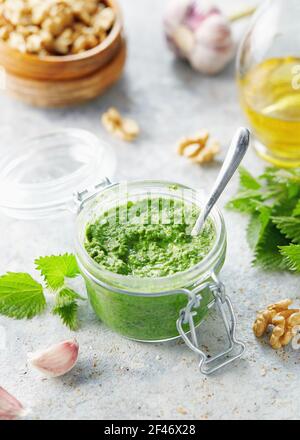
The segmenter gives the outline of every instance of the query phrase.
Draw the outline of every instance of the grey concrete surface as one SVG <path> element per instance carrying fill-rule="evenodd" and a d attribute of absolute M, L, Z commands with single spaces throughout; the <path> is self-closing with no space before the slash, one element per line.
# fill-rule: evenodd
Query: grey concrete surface
<path fill-rule="evenodd" d="M 300 412 L 299 389 L 299 353 L 290 349 L 279 352 L 272 351 L 267 344 L 256 340 L 250 328 L 257 310 L 269 303 L 288 296 L 299 302 L 299 278 L 288 274 L 269 274 L 251 266 L 251 255 L 245 239 L 246 219 L 236 214 L 224 211 L 228 232 L 228 252 L 222 278 L 233 301 L 238 319 L 238 335 L 246 344 L 247 350 L 241 361 L 208 378 L 199 374 L 196 356 L 181 342 L 158 344 L 143 344 L 129 341 L 113 333 L 99 322 L 88 305 L 82 306 L 80 313 L 80 328 L 75 335 L 80 344 L 80 361 L 71 373 L 59 379 L 45 379 L 27 366 L 26 353 L 73 336 L 49 311 L 30 321 L 15 321 L 1 317 L 2 343 L 0 347 L 0 384 L 32 409 L 28 418 L 37 419 L 236 419 L 298 419 Z M 0 154 L 4 155 L 13 143 L 27 136 L 59 127 L 82 127 L 111 143 L 118 157 L 117 179 L 157 178 L 174 180 L 195 187 L 210 188 L 218 172 L 230 138 L 236 127 L 244 123 L 237 99 L 233 64 L 216 78 L 206 78 L 193 72 L 185 64 L 175 61 L 165 45 L 162 34 L 161 17 L 165 1 L 157 0 L 121 0 L 129 46 L 129 53 L 126 71 L 122 80 L 102 97 L 88 104 L 67 110 L 41 110 L 28 107 L 1 94 L 0 101 L 1 116 L 0 123 L 1 136 Z M 73 250 L 73 218 L 53 221 L 27 222 L 10 219 L 0 214 L 1 245 L 0 250 L 0 274 L 9 271 L 27 271 L 37 277 L 32 264 L 36 256 Z M 205 126 L 223 143 L 222 155 L 216 163 L 203 168 L 193 165 L 175 154 L 175 143 L 182 136 L 196 131 Z M 135 144 L 126 144 L 111 139 L 104 131 L 100 122 L 100 115 L 111 104 L 138 120 L 143 134 Z M 204 344 L 213 347 L 220 327 L 213 315 L 201 328 Z M 245 160 L 245 166 L 257 174 L 265 165 L 251 150 Z M 222 207 L 238 187 L 236 177 L 220 203 Z M 220 2 L 231 10 L 248 2 Z"/>

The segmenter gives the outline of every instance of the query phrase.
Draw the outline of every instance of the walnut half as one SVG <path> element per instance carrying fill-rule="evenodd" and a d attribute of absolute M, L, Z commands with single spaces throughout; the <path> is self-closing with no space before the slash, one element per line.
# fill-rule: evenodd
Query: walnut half
<path fill-rule="evenodd" d="M 108 132 L 120 138 L 125 141 L 132 141 L 138 136 L 139 132 L 139 127 L 137 123 L 132 119 L 122 117 L 118 110 L 114 108 L 109 108 L 102 116 L 102 123 Z"/>
<path fill-rule="evenodd" d="M 292 302 L 290 299 L 286 299 L 277 303 L 269 305 L 266 310 L 259 312 L 253 326 L 253 330 L 256 337 L 260 337 L 264 335 L 270 325 L 274 327 L 269 341 L 272 348 L 276 350 L 288 345 L 291 341 L 295 334 L 294 330 L 300 323 L 300 309 L 288 309 Z"/>
<path fill-rule="evenodd" d="M 188 158 L 193 162 L 198 164 L 202 164 L 212 162 L 217 154 L 220 152 L 220 143 L 214 140 L 208 144 L 209 134 L 208 130 L 203 130 L 190 137 L 184 138 L 179 142 L 177 147 L 177 151 L 179 155 L 184 156 Z"/>

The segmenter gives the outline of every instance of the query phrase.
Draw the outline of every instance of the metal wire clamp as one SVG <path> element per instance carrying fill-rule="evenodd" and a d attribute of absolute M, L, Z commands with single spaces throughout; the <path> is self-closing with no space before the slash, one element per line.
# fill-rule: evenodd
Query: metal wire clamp
<path fill-rule="evenodd" d="M 229 364 L 235 360 L 241 357 L 245 350 L 245 345 L 236 338 L 236 319 L 230 298 L 225 293 L 225 288 L 223 284 L 214 272 L 211 277 L 212 282 L 202 285 L 200 289 L 195 289 L 193 295 L 185 308 L 181 310 L 179 318 L 176 324 L 179 333 L 189 348 L 200 356 L 199 366 L 200 372 L 206 375 L 209 375 L 217 371 L 221 368 Z M 209 288 L 214 297 L 214 305 L 218 310 L 224 323 L 229 343 L 227 348 L 221 352 L 211 357 L 207 355 L 200 349 L 194 321 L 195 311 L 200 305 L 202 300 L 201 293 L 205 288 Z M 189 324 L 190 334 L 183 330 L 183 324 Z"/>

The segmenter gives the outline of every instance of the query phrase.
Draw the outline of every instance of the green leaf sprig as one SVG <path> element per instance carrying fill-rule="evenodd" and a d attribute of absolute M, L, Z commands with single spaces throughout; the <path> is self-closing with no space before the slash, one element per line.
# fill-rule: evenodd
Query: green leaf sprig
<path fill-rule="evenodd" d="M 227 204 L 227 208 L 235 210 L 250 216 L 247 232 L 248 242 L 254 253 L 254 264 L 270 270 L 288 270 L 300 273 L 300 169 L 286 170 L 274 168 L 267 168 L 263 174 L 256 179 L 242 166 L 239 170 L 240 176 L 240 187 L 237 195 Z"/>
<path fill-rule="evenodd" d="M 41 273 L 44 279 L 46 288 L 50 290 L 55 296 L 55 304 L 52 310 L 52 313 L 59 316 L 65 325 L 74 331 L 78 326 L 78 300 L 86 300 L 67 285 L 67 279 L 77 277 L 80 273 L 75 256 L 71 254 L 64 254 L 64 255 L 41 257 L 35 260 L 36 267 Z M 46 300 L 43 286 L 26 273 L 17 273 L 10 272 L 0 277 L 0 314 L 17 319 L 31 318 L 43 312 L 46 307 Z"/>
<path fill-rule="evenodd" d="M 44 278 L 47 287 L 55 291 L 63 287 L 66 278 L 74 278 L 80 274 L 75 256 L 72 254 L 63 254 L 65 255 L 51 256 L 41 257 L 35 260 L 36 268 L 40 271 Z"/>
<path fill-rule="evenodd" d="M 28 318 L 29 319 L 43 311 L 47 307 L 42 285 L 37 282 L 27 273 L 16 273 L 10 272 L 0 277 L 0 314 L 18 319 Z"/>

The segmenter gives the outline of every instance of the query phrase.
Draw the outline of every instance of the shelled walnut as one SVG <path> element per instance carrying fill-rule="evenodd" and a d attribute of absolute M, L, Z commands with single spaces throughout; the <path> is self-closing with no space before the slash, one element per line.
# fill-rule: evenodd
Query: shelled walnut
<path fill-rule="evenodd" d="M 125 141 L 129 142 L 134 140 L 138 136 L 139 132 L 139 127 L 137 123 L 132 119 L 122 117 L 118 110 L 112 107 L 105 112 L 102 116 L 102 123 L 105 128 L 109 132 Z"/>
<path fill-rule="evenodd" d="M 0 41 L 6 42 L 9 46 L 22 52 L 34 54 L 41 56 L 46 55 L 64 55 L 80 53 L 95 47 L 105 39 L 112 28 L 116 19 L 114 10 L 101 0 L 0 0 Z"/>
<path fill-rule="evenodd" d="M 269 326 L 273 326 L 272 334 L 269 341 L 272 348 L 277 350 L 289 344 L 295 335 L 295 328 L 300 325 L 300 309 L 288 309 L 292 302 L 290 299 L 286 299 L 277 303 L 269 305 L 266 310 L 259 312 L 253 326 L 254 334 L 258 337 L 264 336 Z"/>
<path fill-rule="evenodd" d="M 184 138 L 178 143 L 177 151 L 179 155 L 184 156 L 188 158 L 195 163 L 202 164 L 207 163 L 213 161 L 215 157 L 220 151 L 220 143 L 214 140 L 208 144 L 209 132 L 204 130 L 190 137 Z"/>

